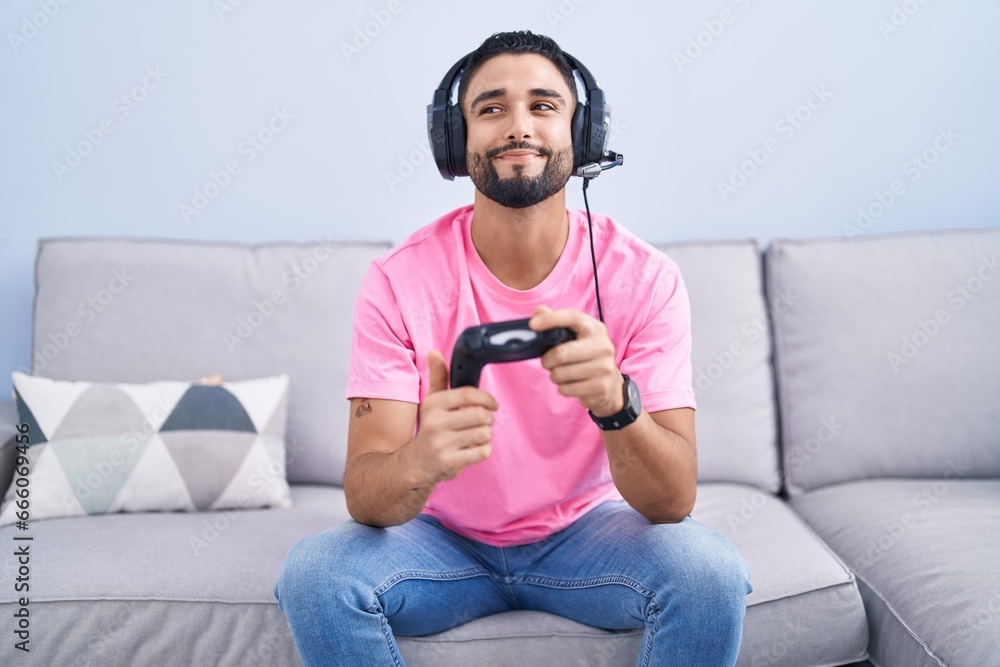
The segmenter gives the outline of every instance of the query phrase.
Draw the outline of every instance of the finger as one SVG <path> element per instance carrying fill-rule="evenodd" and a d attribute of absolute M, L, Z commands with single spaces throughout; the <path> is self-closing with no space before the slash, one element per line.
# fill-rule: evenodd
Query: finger
<path fill-rule="evenodd" d="M 470 406 L 480 406 L 489 410 L 496 410 L 499 406 L 497 400 L 490 394 L 473 386 L 464 386 L 441 392 L 435 396 L 436 406 L 446 410 L 454 410 L 461 407 Z"/>
<path fill-rule="evenodd" d="M 480 426 L 473 429 L 469 429 L 457 432 L 455 442 L 457 450 L 467 449 L 481 446 L 492 441 L 492 429 L 488 426 Z"/>
<path fill-rule="evenodd" d="M 537 319 L 539 315 L 544 315 L 544 314 L 553 312 L 552 309 L 547 306 L 539 305 L 534 308 L 532 315 L 532 318 Z"/>
<path fill-rule="evenodd" d="M 550 370 L 550 379 L 557 384 L 562 384 L 586 381 L 599 378 L 608 373 L 607 365 L 600 361 L 592 360 L 587 360 L 582 362 L 563 364 Z M 615 368 L 611 375 L 607 376 L 614 378 L 618 372 Z"/>
<path fill-rule="evenodd" d="M 562 366 L 586 363 L 609 364 L 616 367 L 615 356 L 615 348 L 609 339 L 596 337 L 582 338 L 578 338 L 561 343 L 546 351 L 541 358 L 541 365 L 549 371 Z"/>
<path fill-rule="evenodd" d="M 552 324 L 551 319 L 552 313 L 561 311 L 554 311 L 547 306 L 539 305 L 534 308 L 532 315 L 529 319 L 528 325 L 530 329 L 538 331 L 546 330 L 558 325 Z"/>
<path fill-rule="evenodd" d="M 463 467 L 484 460 L 490 456 L 492 452 L 492 442 L 477 446 L 459 450 L 455 454 L 455 459 L 457 463 Z"/>
<path fill-rule="evenodd" d="M 459 410 L 451 410 L 447 412 L 446 418 L 442 420 L 444 425 L 448 430 L 457 431 L 461 431 L 485 427 L 491 427 L 495 420 L 492 412 L 487 408 L 480 406 L 469 406 Z"/>
<path fill-rule="evenodd" d="M 578 338 L 583 338 L 594 335 L 597 330 L 595 319 L 576 309 L 568 308 L 546 312 L 536 312 L 529 320 L 529 328 L 536 331 L 549 330 L 558 327 L 564 327 L 569 328 L 575 332 Z"/>

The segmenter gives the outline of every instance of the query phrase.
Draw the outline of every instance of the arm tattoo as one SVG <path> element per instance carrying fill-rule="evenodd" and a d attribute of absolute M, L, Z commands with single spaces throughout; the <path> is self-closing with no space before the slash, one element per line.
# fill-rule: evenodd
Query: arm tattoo
<path fill-rule="evenodd" d="M 370 403 L 368 399 L 363 399 L 363 402 L 359 406 L 356 411 L 355 416 L 360 418 L 372 412 L 372 408 Z"/>

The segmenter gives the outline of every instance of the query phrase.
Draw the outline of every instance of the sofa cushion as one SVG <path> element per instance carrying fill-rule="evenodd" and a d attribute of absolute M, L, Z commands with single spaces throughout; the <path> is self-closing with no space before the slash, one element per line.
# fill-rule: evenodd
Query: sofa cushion
<path fill-rule="evenodd" d="M 32 525 L 31 613 L 46 620 L 32 624 L 32 658 L 39 664 L 73 664 L 78 656 L 86 656 L 88 664 L 127 664 L 300 665 L 283 615 L 271 593 L 286 554 L 296 540 L 348 519 L 343 491 L 337 487 L 292 485 L 293 508 L 281 510 L 245 510 L 196 514 L 123 514 L 49 520 Z M 740 664 L 802 665 L 850 662 L 863 656 L 867 636 L 861 604 L 853 577 L 783 502 L 748 485 L 700 485 L 696 519 L 729 535 L 749 563 L 754 590 L 749 599 Z M 528 664 L 568 665 L 588 664 L 598 655 L 609 665 L 635 665 L 641 643 L 642 631 L 609 632 L 549 614 L 520 610 L 487 617 L 433 636 L 397 638 L 409 665 Z M 0 556 L 0 615 L 13 614 L 16 562 L 12 553 Z M 0 664 L 16 664 L 13 642 L 0 643 Z M 10 544 L 14 528 L 0 528 L 0 541 Z"/>
<path fill-rule="evenodd" d="M 288 407 L 288 479 L 293 482 L 341 484 L 346 453 L 348 406 L 341 391 L 347 380 L 351 331 L 349 323 L 359 282 L 372 259 L 390 246 L 386 243 L 285 242 L 258 244 L 97 237 L 40 239 L 36 265 L 32 373 L 56 379 L 138 383 L 162 380 L 180 380 L 218 374 L 230 381 L 286 374 L 292 379 Z"/>
<path fill-rule="evenodd" d="M 278 610 L 272 590 L 286 553 L 297 540 L 347 519 L 346 502 L 340 487 L 292 485 L 293 508 L 285 509 L 251 509 L 198 513 L 112 514 L 54 519 L 31 524 L 30 586 L 31 638 L 31 665 L 76 665 L 79 656 L 85 656 L 85 664 L 130 665 L 300 665 L 284 615 Z M 0 613 L 9 618 L 15 606 L 14 578 L 18 567 L 12 548 L 0 557 Z M 22 664 L 21 653 L 7 640 L 0 647 L 0 664 Z M 9 545 L 13 534 L 24 535 L 8 525 L 0 530 L 0 540 Z"/>
<path fill-rule="evenodd" d="M 772 304 L 775 367 L 787 487 L 791 495 L 839 482 L 879 477 L 942 477 L 958 459 L 977 477 L 1000 477 L 1000 299 L 1000 228 L 956 232 L 898 234 L 851 240 L 775 240 L 766 253 L 767 292 Z M 774 308 L 777 298 L 786 299 L 787 307 Z"/>
<path fill-rule="evenodd" d="M 869 480 L 846 483 L 809 492 L 794 499 L 794 507 L 857 574 L 869 621 L 871 659 L 875 664 L 922 665 L 995 665 L 1000 651 L 1000 480 L 955 479 Z"/>
<path fill-rule="evenodd" d="M 802 665 L 845 664 L 866 657 L 867 630 L 862 602 L 853 575 L 784 502 L 751 486 L 732 484 L 700 484 L 694 518 L 729 537 L 749 565 L 754 591 L 749 595 L 738 665 Z M 523 610 L 492 615 L 432 636 L 396 638 L 408 665 L 439 665 L 446 667 L 475 664 L 550 665 L 557 667 L 588 664 L 632 666 L 638 662 L 643 630 L 608 632 L 550 614 Z"/>
<path fill-rule="evenodd" d="M 692 310 L 692 379 L 697 401 L 698 477 L 700 481 L 720 481 L 750 484 L 774 493 L 780 485 L 769 328 L 763 293 L 761 256 L 755 240 L 699 243 L 663 244 L 656 246 L 677 263 L 687 287 Z"/>
<path fill-rule="evenodd" d="M 865 658 L 868 638 L 863 606 L 853 574 L 783 500 L 753 487 L 733 484 L 699 484 L 696 505 L 692 517 L 729 538 L 748 564 L 753 591 L 748 597 L 748 609 L 744 624 L 744 638 L 738 665 L 826 665 L 850 663 Z"/>
<path fill-rule="evenodd" d="M 31 504 L 26 510 L 32 520 L 74 515 L 161 510 L 192 511 L 241 507 L 288 507 L 290 499 L 285 473 L 285 429 L 288 375 L 214 384 L 168 381 L 140 384 L 61 381 L 14 372 L 13 379 L 21 423 L 27 425 L 25 456 L 18 458 L 20 479 L 8 489 L 0 515 L 0 525 L 20 519 L 22 498 Z"/>

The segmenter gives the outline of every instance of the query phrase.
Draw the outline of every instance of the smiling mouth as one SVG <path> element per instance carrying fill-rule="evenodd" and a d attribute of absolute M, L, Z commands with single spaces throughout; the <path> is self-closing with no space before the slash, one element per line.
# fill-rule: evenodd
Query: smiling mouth
<path fill-rule="evenodd" d="M 539 153 L 523 151 L 509 151 L 496 156 L 501 159 L 507 159 L 524 160 L 536 157 L 540 157 Z"/>

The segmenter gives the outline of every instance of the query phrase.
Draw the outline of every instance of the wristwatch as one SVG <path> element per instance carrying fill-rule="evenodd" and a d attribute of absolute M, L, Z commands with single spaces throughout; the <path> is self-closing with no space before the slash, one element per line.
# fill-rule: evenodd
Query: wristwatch
<path fill-rule="evenodd" d="M 588 414 L 601 430 L 619 430 L 631 424 L 638 419 L 642 410 L 641 397 L 637 386 L 628 375 L 622 374 L 624 382 L 623 386 L 624 406 L 620 412 L 606 417 L 597 417 L 588 409 Z"/>

